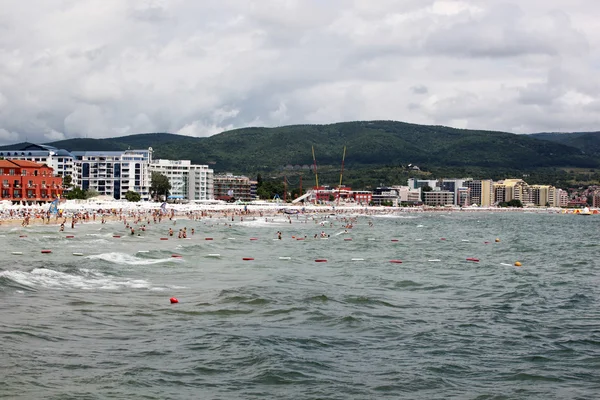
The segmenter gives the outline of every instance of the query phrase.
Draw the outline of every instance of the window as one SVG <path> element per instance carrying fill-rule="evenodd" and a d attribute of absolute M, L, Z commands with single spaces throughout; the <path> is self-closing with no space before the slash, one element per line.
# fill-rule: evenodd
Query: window
<path fill-rule="evenodd" d="M 34 176 L 38 176 L 39 171 L 37 170 L 34 171 Z"/>
<path fill-rule="evenodd" d="M 0 168 L 0 175 L 4 175 L 4 169 Z"/>
<path fill-rule="evenodd" d="M 15 174 L 15 169 L 9 169 L 9 175 L 14 176 Z"/>

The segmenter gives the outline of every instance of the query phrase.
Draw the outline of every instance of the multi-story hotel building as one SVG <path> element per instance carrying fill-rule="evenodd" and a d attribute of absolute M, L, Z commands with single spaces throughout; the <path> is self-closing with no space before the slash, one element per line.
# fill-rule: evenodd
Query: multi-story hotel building
<path fill-rule="evenodd" d="M 18 149 L 14 150 L 6 150 L 0 151 L 0 157 L 5 159 L 20 160 L 25 160 L 34 162 L 44 164 L 53 169 L 54 174 L 61 177 L 70 176 L 73 178 L 74 170 L 74 155 L 63 149 L 59 149 L 53 146 L 32 144 L 28 143 Z"/>
<path fill-rule="evenodd" d="M 493 203 L 493 180 L 478 180 L 466 179 L 463 183 L 464 187 L 469 188 L 469 201 L 470 205 L 477 205 L 483 207 L 490 207 Z"/>
<path fill-rule="evenodd" d="M 212 200 L 214 197 L 214 173 L 212 169 L 209 169 L 208 165 L 192 165 L 190 160 L 173 160 L 159 159 L 153 161 L 150 165 L 150 171 L 159 173 L 167 177 L 171 186 L 169 198 L 174 199 L 201 200 Z"/>
<path fill-rule="evenodd" d="M 527 183 L 521 179 L 505 179 L 505 180 L 493 183 L 494 198 L 494 202 L 497 203 L 508 202 L 512 200 L 520 200 L 523 204 L 527 203 Z"/>
<path fill-rule="evenodd" d="M 214 175 L 214 199 L 219 200 L 229 200 L 232 198 L 236 200 L 247 201 L 255 200 L 254 199 L 251 194 L 251 188 L 250 179 L 245 176 L 235 176 L 231 174 L 226 174 L 222 175 Z"/>
<path fill-rule="evenodd" d="M 142 200 L 150 200 L 150 171 L 149 166 L 152 160 L 152 147 L 145 150 L 107 151 L 77 151 L 71 152 L 75 158 L 74 180 L 83 191 L 93 189 L 101 195 L 111 196 L 117 200 L 123 198 L 127 191 L 133 191 L 139 193 Z"/>
<path fill-rule="evenodd" d="M 434 190 L 435 191 L 423 192 L 423 201 L 425 205 L 435 206 L 454 205 L 455 203 L 455 198 L 454 193 L 450 191 Z"/>
<path fill-rule="evenodd" d="M 0 178 L 2 181 L 1 196 L 2 200 L 17 201 L 24 201 L 30 204 L 53 201 L 56 198 L 61 196 L 63 192 L 62 183 L 62 178 L 54 175 L 53 169 L 44 164 L 39 164 L 31 161 L 14 159 L 12 160 L 0 160 Z"/>

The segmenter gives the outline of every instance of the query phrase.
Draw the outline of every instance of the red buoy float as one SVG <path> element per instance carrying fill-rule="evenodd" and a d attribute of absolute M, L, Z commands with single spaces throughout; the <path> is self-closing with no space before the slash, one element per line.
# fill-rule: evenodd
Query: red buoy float
<path fill-rule="evenodd" d="M 300 237 L 299 237 L 295 239 L 298 240 L 300 241 L 305 239 Z"/>
<path fill-rule="evenodd" d="M 66 238 L 69 239 L 74 238 L 74 235 L 67 235 Z"/>
<path fill-rule="evenodd" d="M 444 241 L 447 239 L 445 238 L 440 238 L 440 240 Z"/>
<path fill-rule="evenodd" d="M 21 235 L 18 237 L 22 238 L 26 238 L 28 236 L 26 235 Z"/>
<path fill-rule="evenodd" d="M 397 239 L 393 239 L 390 241 L 394 242 L 398 242 L 400 240 Z"/>
<path fill-rule="evenodd" d="M 182 258 L 182 255 L 174 254 L 173 253 L 171 257 L 174 258 Z"/>
<path fill-rule="evenodd" d="M 251 237 L 250 240 L 253 241 L 255 241 L 259 239 L 255 237 Z"/>
<path fill-rule="evenodd" d="M 395 263 L 400 264 L 402 263 L 402 261 L 397 259 L 390 260 L 391 263 Z"/>
<path fill-rule="evenodd" d="M 250 257 L 243 257 L 242 260 L 246 261 L 250 261 L 255 259 L 251 257 Z"/>
<path fill-rule="evenodd" d="M 121 236 L 119 235 L 113 235 L 113 238 L 121 238 Z"/>
<path fill-rule="evenodd" d="M 316 259 L 315 262 L 324 263 L 322 262 L 327 262 L 327 259 Z"/>
<path fill-rule="evenodd" d="M 213 238 L 208 237 L 206 238 L 204 239 L 206 240 L 213 240 Z"/>
<path fill-rule="evenodd" d="M 161 237 L 160 240 L 167 240 L 169 239 L 165 237 Z"/>
<path fill-rule="evenodd" d="M 352 238 L 344 238 L 344 241 L 352 241 Z"/>
<path fill-rule="evenodd" d="M 170 303 L 173 304 L 174 304 L 178 303 L 178 299 L 175 297 L 171 297 L 170 299 Z"/>
<path fill-rule="evenodd" d="M 480 260 L 478 258 L 470 257 L 465 259 L 468 261 L 475 262 L 479 262 Z"/>
<path fill-rule="evenodd" d="M 40 253 L 44 254 L 48 254 L 52 253 L 52 251 L 47 249 L 45 249 L 40 251 L 42 252 Z"/>

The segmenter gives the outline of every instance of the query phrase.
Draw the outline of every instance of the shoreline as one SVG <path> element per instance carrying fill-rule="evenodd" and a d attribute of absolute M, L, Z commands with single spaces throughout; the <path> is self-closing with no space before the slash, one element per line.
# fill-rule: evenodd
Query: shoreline
<path fill-rule="evenodd" d="M 368 206 L 350 204 L 310 205 L 299 205 L 286 203 L 256 204 L 167 204 L 165 209 L 161 209 L 162 202 L 127 202 L 113 201 L 97 202 L 91 201 L 85 202 L 68 200 L 59 205 L 61 216 L 49 215 L 49 205 L 35 206 L 0 204 L 0 227 L 5 226 L 13 227 L 23 225 L 25 218 L 29 217 L 29 225 L 60 226 L 64 221 L 66 230 L 70 229 L 70 225 L 74 217 L 77 224 L 100 223 L 103 218 L 107 222 L 132 221 L 145 221 L 159 216 L 163 219 L 171 218 L 192 220 L 217 217 L 233 218 L 237 216 L 242 217 L 271 217 L 279 215 L 290 217 L 294 215 L 344 215 L 379 216 L 405 214 L 440 213 L 465 213 L 482 212 L 499 213 L 506 212 L 570 214 L 576 214 L 582 211 L 578 209 L 546 208 L 544 207 L 526 208 L 470 207 L 402 207 Z M 598 210 L 592 209 L 589 214 L 599 214 Z"/>

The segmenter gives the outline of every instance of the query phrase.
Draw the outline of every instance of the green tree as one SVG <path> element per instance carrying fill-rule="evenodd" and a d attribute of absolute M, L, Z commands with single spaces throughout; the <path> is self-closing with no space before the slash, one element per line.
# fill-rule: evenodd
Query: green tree
<path fill-rule="evenodd" d="M 160 173 L 156 172 L 152 172 L 151 177 L 151 182 L 150 191 L 155 199 L 161 196 L 165 196 L 165 198 L 168 196 L 171 189 L 171 185 L 167 177 Z"/>
<path fill-rule="evenodd" d="M 137 202 L 141 200 L 141 196 L 139 193 L 130 190 L 126 192 L 124 196 L 129 202 Z"/>
<path fill-rule="evenodd" d="M 283 199 L 284 187 L 283 182 L 277 181 L 263 181 L 259 188 L 257 188 L 257 195 L 262 199 L 273 199 L 276 194 L 279 198 Z"/>
<path fill-rule="evenodd" d="M 515 207 L 522 208 L 523 206 L 522 202 L 520 200 L 514 199 L 512 200 L 510 200 L 507 204 L 508 207 Z"/>
<path fill-rule="evenodd" d="M 76 199 L 85 199 L 86 197 L 86 192 L 84 191 L 80 188 L 77 187 L 64 194 L 64 197 L 71 200 Z"/>
<path fill-rule="evenodd" d="M 69 175 L 65 175 L 63 179 L 63 187 L 67 189 L 71 189 L 73 185 L 72 182 L 72 177 Z"/>
<path fill-rule="evenodd" d="M 100 194 L 98 191 L 92 188 L 85 190 L 84 193 L 85 199 L 88 199 L 99 196 Z"/>

